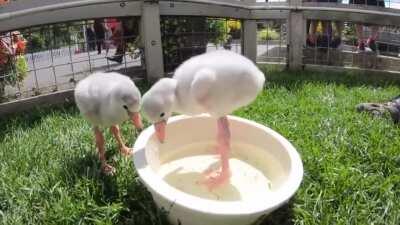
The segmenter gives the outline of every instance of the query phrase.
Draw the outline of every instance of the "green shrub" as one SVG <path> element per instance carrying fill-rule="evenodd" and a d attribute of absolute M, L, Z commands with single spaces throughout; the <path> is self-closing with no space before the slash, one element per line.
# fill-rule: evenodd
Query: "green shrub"
<path fill-rule="evenodd" d="M 352 45 L 356 44 L 358 39 L 356 33 L 355 26 L 352 24 L 345 23 L 343 31 L 344 37 L 344 42 L 347 44 Z"/>
<path fill-rule="evenodd" d="M 215 45 L 222 44 L 226 42 L 228 40 L 229 36 L 230 28 L 225 20 L 213 19 L 214 20 L 209 20 L 208 19 L 207 24 L 210 34 L 209 41 Z"/>
<path fill-rule="evenodd" d="M 16 71 L 16 81 L 18 82 L 22 82 L 27 76 L 29 68 L 28 65 L 27 61 L 25 57 L 26 56 L 21 55 L 16 57 L 15 65 Z"/>
<path fill-rule="evenodd" d="M 262 41 L 269 40 L 278 40 L 280 37 L 279 33 L 276 31 L 270 28 L 265 28 L 263 29 L 258 31 L 257 36 L 258 40 Z"/>
<path fill-rule="evenodd" d="M 43 37 L 39 34 L 35 33 L 36 34 L 32 34 L 29 38 L 28 36 L 28 46 L 27 46 L 30 52 L 36 52 L 41 51 L 45 49 L 45 41 Z"/>

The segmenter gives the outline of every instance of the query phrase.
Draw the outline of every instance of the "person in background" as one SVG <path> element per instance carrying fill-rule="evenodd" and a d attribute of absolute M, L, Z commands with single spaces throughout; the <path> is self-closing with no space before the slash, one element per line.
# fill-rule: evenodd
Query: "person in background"
<path fill-rule="evenodd" d="M 113 43 L 116 47 L 117 48 L 114 56 L 110 57 L 107 57 L 108 60 L 113 61 L 120 63 L 122 63 L 123 58 L 125 51 L 124 28 L 123 30 L 122 22 L 118 19 L 117 18 L 118 23 L 115 25 L 113 30 L 112 31 L 112 35 L 111 40 L 112 38 Z"/>
<path fill-rule="evenodd" d="M 112 38 L 117 48 L 114 56 L 112 57 L 108 57 L 109 60 L 114 61 L 120 63 L 122 63 L 125 53 L 127 50 L 127 43 L 133 43 L 139 31 L 138 30 L 138 26 L 135 25 L 135 20 L 134 20 L 130 18 L 121 18 L 123 19 L 118 19 L 119 22 L 117 26 L 115 27 Z"/>
<path fill-rule="evenodd" d="M 22 82 L 26 77 L 28 73 L 28 65 L 25 57 L 26 45 L 26 41 L 22 35 L 19 31 L 14 31 L 2 36 L 0 40 L 0 74 L 12 72 L 16 76 L 7 81 L 19 82 L 17 83 Z"/>
<path fill-rule="evenodd" d="M 318 46 L 319 47 L 323 46 L 321 44 L 322 39 L 318 38 L 317 32 L 318 20 L 312 20 L 308 22 L 308 24 L 309 30 L 307 34 L 308 34 L 307 41 L 307 45 L 313 47 Z M 321 21 L 322 25 L 322 33 L 325 34 L 327 33 L 329 25 L 330 26 L 331 26 L 330 21 Z M 321 40 L 318 40 L 319 39 Z"/>
<path fill-rule="evenodd" d="M 15 31 L 11 33 L 12 35 L 12 47 L 13 55 L 17 56 L 18 55 L 23 55 L 25 54 L 26 46 L 26 41 L 22 36 L 22 35 L 19 31 Z"/>
<path fill-rule="evenodd" d="M 366 26 L 369 24 L 356 24 L 356 32 L 358 41 L 358 45 L 357 48 L 358 52 L 371 51 L 376 51 L 377 47 L 376 42 L 377 37 L 378 39 L 379 30 L 379 26 L 375 25 L 370 25 L 370 29 L 371 31 L 370 35 L 366 41 L 365 42 L 364 35 L 364 26 Z M 384 0 L 350 0 L 349 3 L 352 4 L 358 4 L 360 5 L 365 4 L 369 6 L 385 7 L 385 3 Z"/>
<path fill-rule="evenodd" d="M 332 38 L 330 46 L 333 48 L 337 48 L 341 45 L 342 39 L 342 33 L 344 25 L 343 22 L 339 21 L 336 21 L 332 22 L 335 27 L 335 31 L 332 30 L 328 32 L 330 33 Z M 332 29 L 332 26 L 331 27 Z"/>
<path fill-rule="evenodd" d="M 109 50 L 112 44 L 112 40 L 111 39 L 112 35 L 112 31 L 108 24 L 108 23 L 105 22 L 104 25 L 105 38 L 104 39 L 104 47 L 106 51 L 106 55 L 108 55 Z"/>
<path fill-rule="evenodd" d="M 98 54 L 101 54 L 102 48 L 103 46 L 104 48 L 105 38 L 105 24 L 103 19 L 96 19 L 94 22 L 94 29 L 96 41 L 97 48 Z"/>
<path fill-rule="evenodd" d="M 113 35 L 116 28 L 120 23 L 116 18 L 106 18 L 105 21 L 106 33 L 105 37 L 107 41 L 106 41 L 108 45 L 106 49 L 106 50 L 108 54 L 109 49 L 112 45 L 115 46 L 115 44 L 113 40 Z"/>
<path fill-rule="evenodd" d="M 6 35 L 3 34 L 0 39 L 0 66 L 4 66 L 6 64 L 11 60 L 15 59 L 16 56 L 23 55 L 25 54 L 26 46 L 26 40 L 24 39 L 19 31 L 13 31 L 13 32 L 5 34 Z"/>
<path fill-rule="evenodd" d="M 88 51 L 92 51 L 96 49 L 95 36 L 95 34 L 91 26 L 88 26 L 86 29 L 87 41 Z"/>
<path fill-rule="evenodd" d="M 313 47 L 317 46 L 318 47 L 329 48 L 327 47 L 336 48 L 341 44 L 341 36 L 343 28 L 342 22 L 336 21 L 335 22 L 329 21 L 324 21 L 312 20 L 307 22 L 307 45 Z M 339 0 L 311 0 L 312 2 L 331 3 L 339 3 Z M 322 35 L 320 36 L 317 35 L 317 26 L 320 21 L 322 25 Z M 333 24 L 335 25 L 336 31 L 336 36 L 333 30 Z"/>

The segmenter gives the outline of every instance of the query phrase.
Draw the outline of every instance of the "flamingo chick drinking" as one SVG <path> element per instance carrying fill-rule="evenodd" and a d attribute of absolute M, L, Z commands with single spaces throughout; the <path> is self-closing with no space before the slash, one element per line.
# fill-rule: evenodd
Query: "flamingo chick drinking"
<path fill-rule="evenodd" d="M 141 95 L 138 89 L 130 78 L 118 73 L 94 73 L 78 83 L 75 89 L 75 100 L 78 107 L 83 116 L 92 124 L 95 135 L 96 143 L 103 173 L 110 175 L 114 173 L 115 169 L 106 162 L 105 151 L 105 143 L 101 128 L 105 127 L 109 127 L 119 146 L 121 153 L 126 156 L 131 155 L 132 149 L 128 148 L 123 142 L 118 124 L 122 123 L 130 118 L 137 129 L 142 129 L 142 124 L 139 112 Z"/>
<path fill-rule="evenodd" d="M 206 53 L 190 58 L 179 66 L 176 70 L 172 78 L 162 78 L 144 95 L 142 104 L 144 113 L 155 126 L 156 134 L 160 142 L 164 142 L 166 122 L 173 112 L 189 115 L 193 115 L 207 113 L 211 116 L 217 118 L 217 147 L 216 151 L 220 154 L 221 168 L 216 170 L 207 172 L 206 179 L 202 182 L 212 189 L 228 181 L 230 174 L 229 163 L 230 141 L 230 135 L 229 122 L 226 116 L 235 110 L 251 103 L 257 96 L 263 88 L 265 80 L 265 76 L 251 60 L 239 54 L 230 51 L 222 50 L 218 50 L 212 52 Z"/>

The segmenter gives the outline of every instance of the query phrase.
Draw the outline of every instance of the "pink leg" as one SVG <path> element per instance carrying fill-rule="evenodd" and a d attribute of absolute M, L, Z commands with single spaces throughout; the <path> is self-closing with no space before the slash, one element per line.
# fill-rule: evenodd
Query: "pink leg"
<path fill-rule="evenodd" d="M 130 156 L 132 153 L 132 149 L 127 147 L 124 143 L 121 136 L 119 127 L 118 125 L 114 125 L 113 127 L 112 125 L 110 129 L 111 131 L 118 143 L 120 150 L 121 154 L 123 154 L 125 156 Z"/>
<path fill-rule="evenodd" d="M 102 170 L 106 175 L 110 175 L 114 174 L 115 170 L 113 167 L 106 162 L 105 151 L 104 144 L 105 146 L 105 141 L 103 136 L 102 133 L 98 127 L 94 127 L 94 131 L 96 140 L 96 145 L 98 150 L 99 156 L 99 158 L 101 162 L 101 166 Z"/>
<path fill-rule="evenodd" d="M 202 182 L 207 185 L 210 190 L 215 188 L 227 182 L 230 177 L 229 159 L 230 145 L 230 137 L 229 122 L 226 116 L 225 116 L 218 119 L 218 133 L 217 137 L 218 143 L 217 151 L 220 155 L 221 159 L 221 170 L 218 169 L 214 171 L 206 171 L 206 180 Z"/>

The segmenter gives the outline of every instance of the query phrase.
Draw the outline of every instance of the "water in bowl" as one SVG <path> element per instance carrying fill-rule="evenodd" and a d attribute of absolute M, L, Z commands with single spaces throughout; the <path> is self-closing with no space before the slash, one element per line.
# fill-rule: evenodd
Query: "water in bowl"
<path fill-rule="evenodd" d="M 243 143 L 237 143 L 233 142 L 231 146 L 230 162 L 231 172 L 232 175 L 229 182 L 211 191 L 204 185 L 198 183 L 204 179 L 204 172 L 211 168 L 218 168 L 219 162 L 219 156 L 213 152 L 215 145 L 211 142 L 198 143 L 187 145 L 169 152 L 168 154 L 164 153 L 160 155 L 161 165 L 158 170 L 158 174 L 170 185 L 179 190 L 192 195 L 206 199 L 224 201 L 255 201 L 266 200 L 273 192 L 273 183 L 269 177 L 271 170 L 279 170 L 280 166 L 271 154 L 255 146 Z"/>

